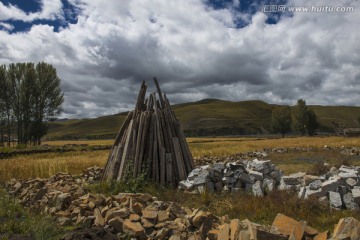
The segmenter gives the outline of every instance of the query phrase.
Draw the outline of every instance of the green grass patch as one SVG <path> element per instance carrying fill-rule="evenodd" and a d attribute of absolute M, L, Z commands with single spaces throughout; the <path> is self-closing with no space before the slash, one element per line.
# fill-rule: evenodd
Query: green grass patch
<path fill-rule="evenodd" d="M 39 214 L 31 213 L 20 205 L 13 199 L 3 190 L 0 190 L 0 239 L 9 239 L 12 235 L 17 234 L 23 235 L 30 236 L 37 240 L 45 240 L 58 239 L 64 234 L 67 229 L 61 227 L 51 218 L 47 216 Z"/>
<path fill-rule="evenodd" d="M 327 150 L 319 149 L 314 149 L 311 151 L 291 152 L 283 153 L 273 153 L 269 154 L 268 159 L 271 159 L 272 163 L 275 163 L 285 174 L 289 174 L 301 171 L 319 175 L 316 171 L 316 167 L 318 169 L 325 163 L 329 164 L 330 167 L 334 166 L 338 168 L 342 165 L 351 165 L 356 166 L 360 165 L 360 156 L 353 156 L 342 154 L 338 151 Z"/>

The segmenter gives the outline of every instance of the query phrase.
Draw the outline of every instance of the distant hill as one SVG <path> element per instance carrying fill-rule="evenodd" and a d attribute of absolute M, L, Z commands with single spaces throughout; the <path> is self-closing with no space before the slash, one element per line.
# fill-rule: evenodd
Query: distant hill
<path fill-rule="evenodd" d="M 172 107 L 180 121 L 187 136 L 231 135 L 254 134 L 265 134 L 270 132 L 270 121 L 272 109 L 279 105 L 269 104 L 259 100 L 249 101 L 233 102 L 214 99 L 205 99 L 200 101 L 173 105 Z M 53 139 L 88 138 L 113 138 L 122 124 L 128 112 L 91 119 L 73 119 L 57 121 L 50 124 L 48 138 Z M 348 127 L 358 127 L 358 123 L 357 119 L 360 115 L 360 107 L 338 106 L 307 106 L 314 110 L 320 123 L 320 131 L 332 133 L 334 129 L 332 122 L 343 124 Z"/>

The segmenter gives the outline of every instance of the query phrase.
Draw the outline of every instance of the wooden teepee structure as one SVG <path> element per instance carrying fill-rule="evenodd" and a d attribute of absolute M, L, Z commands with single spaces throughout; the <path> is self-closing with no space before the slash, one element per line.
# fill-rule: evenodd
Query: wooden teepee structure
<path fill-rule="evenodd" d="M 179 122 L 172 110 L 166 95 L 162 93 L 157 80 L 154 78 L 157 91 L 150 94 L 149 98 L 145 99 L 147 87 L 143 80 L 134 110 L 130 111 L 118 133 L 112 148 L 102 176 L 102 180 L 121 180 L 130 174 L 134 177 L 144 174 L 147 178 L 163 185 L 171 185 L 176 186 L 179 181 L 186 179 L 188 174 L 194 169 L 194 162 Z"/>

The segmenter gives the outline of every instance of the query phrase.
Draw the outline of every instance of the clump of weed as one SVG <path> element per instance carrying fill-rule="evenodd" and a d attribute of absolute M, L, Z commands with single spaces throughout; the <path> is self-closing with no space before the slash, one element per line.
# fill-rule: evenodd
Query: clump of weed
<path fill-rule="evenodd" d="M 335 165 L 336 168 L 340 168 L 342 165 L 349 166 L 351 165 L 351 162 L 349 158 L 345 158 L 341 159 L 341 161 L 338 161 Z"/>
<path fill-rule="evenodd" d="M 12 235 L 17 234 L 32 236 L 35 239 L 59 239 L 65 232 L 67 230 L 57 225 L 53 219 L 47 216 L 43 215 L 37 215 L 29 212 L 21 206 L 14 200 L 7 195 L 4 191 L 0 190 L 0 232 L 2 235 L 1 237 L 4 239 L 10 238 Z"/>
<path fill-rule="evenodd" d="M 308 173 L 312 175 L 317 175 L 317 176 L 325 174 L 330 171 L 330 166 L 326 164 L 322 161 L 319 161 L 315 163 L 310 169 Z"/>

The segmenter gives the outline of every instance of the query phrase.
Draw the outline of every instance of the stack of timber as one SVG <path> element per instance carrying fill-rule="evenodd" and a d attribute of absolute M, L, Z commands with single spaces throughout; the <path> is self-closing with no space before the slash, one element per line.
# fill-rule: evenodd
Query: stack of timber
<path fill-rule="evenodd" d="M 143 80 L 134 110 L 130 111 L 118 133 L 112 148 L 102 176 L 102 181 L 113 180 L 124 180 L 142 175 L 162 185 L 168 185 L 177 186 L 179 181 L 186 179 L 188 175 L 194 168 L 194 162 L 179 121 L 172 110 L 166 95 L 162 93 L 157 80 L 153 78 L 158 92 L 151 93 L 149 97 L 145 99 L 147 87 Z"/>

